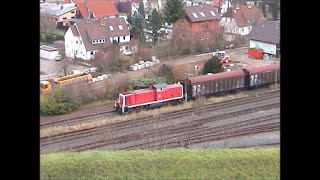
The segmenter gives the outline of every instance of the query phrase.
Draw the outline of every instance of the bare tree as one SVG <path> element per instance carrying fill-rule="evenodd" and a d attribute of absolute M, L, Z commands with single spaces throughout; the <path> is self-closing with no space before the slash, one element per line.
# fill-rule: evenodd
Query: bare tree
<path fill-rule="evenodd" d="M 188 47 L 189 48 L 193 47 L 194 34 L 188 24 L 183 18 L 182 20 L 178 20 L 173 26 L 173 46 L 176 48 L 184 48 Z"/>
<path fill-rule="evenodd" d="M 47 35 L 50 34 L 52 34 L 56 27 L 56 26 L 55 22 L 50 20 L 48 17 L 49 16 L 40 16 L 40 32 Z"/>
<path fill-rule="evenodd" d="M 72 70 L 70 65 L 72 62 L 71 58 L 65 57 L 64 52 L 60 52 L 59 54 L 61 55 L 61 61 L 57 61 L 57 62 L 59 69 L 58 68 L 59 73 L 60 75 L 60 73 L 64 75 L 65 76 L 71 72 Z"/>
<path fill-rule="evenodd" d="M 119 48 L 117 44 L 112 44 L 108 46 L 104 46 L 99 49 L 95 55 L 95 59 L 92 61 L 92 65 L 98 68 L 98 71 L 105 73 L 110 72 L 112 69 L 112 62 L 120 56 Z"/>

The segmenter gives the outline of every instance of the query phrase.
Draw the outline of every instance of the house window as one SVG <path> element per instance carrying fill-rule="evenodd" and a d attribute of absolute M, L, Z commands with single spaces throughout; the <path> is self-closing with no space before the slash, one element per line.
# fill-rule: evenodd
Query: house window
<path fill-rule="evenodd" d="M 80 44 L 82 44 L 82 41 L 80 39 Z"/>
<path fill-rule="evenodd" d="M 209 12 L 213 15 L 211 16 L 216 16 L 214 12 L 212 11 Z"/>
<path fill-rule="evenodd" d="M 123 26 L 122 25 L 118 25 L 119 29 L 122 30 L 123 30 Z"/>
<path fill-rule="evenodd" d="M 208 27 L 208 24 L 207 23 L 203 23 L 202 25 L 202 29 L 204 29 Z"/>
<path fill-rule="evenodd" d="M 76 17 L 73 17 L 75 16 L 71 17 L 73 19 Z"/>
<path fill-rule="evenodd" d="M 65 17 L 63 17 L 63 20 L 68 19 Z"/>
<path fill-rule="evenodd" d="M 94 53 L 94 51 L 89 52 L 91 53 L 92 56 Z"/>
<path fill-rule="evenodd" d="M 73 13 L 75 13 L 75 11 L 70 12 Z"/>
<path fill-rule="evenodd" d="M 78 44 L 78 41 L 76 41 L 76 44 Z"/>
<path fill-rule="evenodd" d="M 205 14 L 203 12 L 199 12 L 202 17 L 205 17 Z"/>

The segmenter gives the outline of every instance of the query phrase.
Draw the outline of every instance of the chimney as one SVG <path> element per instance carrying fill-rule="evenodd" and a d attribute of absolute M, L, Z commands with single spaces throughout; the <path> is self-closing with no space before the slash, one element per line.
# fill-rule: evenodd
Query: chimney
<path fill-rule="evenodd" d="M 247 6 L 249 9 L 252 8 L 252 5 L 250 1 L 249 1 L 245 3 L 247 4 Z"/>
<path fill-rule="evenodd" d="M 238 2 L 236 5 L 236 9 L 239 10 L 240 8 L 240 6 Z"/>

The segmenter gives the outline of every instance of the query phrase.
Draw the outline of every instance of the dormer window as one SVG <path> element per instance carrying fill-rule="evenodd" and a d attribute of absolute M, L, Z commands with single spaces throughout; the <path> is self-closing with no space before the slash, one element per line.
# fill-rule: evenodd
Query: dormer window
<path fill-rule="evenodd" d="M 122 25 L 118 25 L 119 29 L 122 30 L 123 30 L 123 26 Z"/>
<path fill-rule="evenodd" d="M 209 12 L 213 15 L 211 16 L 216 16 L 214 12 L 212 11 Z"/>
<path fill-rule="evenodd" d="M 110 31 L 113 31 L 113 27 L 111 26 L 109 26 Z"/>
<path fill-rule="evenodd" d="M 192 14 L 195 18 L 199 18 L 198 17 L 196 13 L 192 13 Z"/>
<path fill-rule="evenodd" d="M 205 14 L 203 12 L 199 12 L 202 17 L 205 17 Z"/>

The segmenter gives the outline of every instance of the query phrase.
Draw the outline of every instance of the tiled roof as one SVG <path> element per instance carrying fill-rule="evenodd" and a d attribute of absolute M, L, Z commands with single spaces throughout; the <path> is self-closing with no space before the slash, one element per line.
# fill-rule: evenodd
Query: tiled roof
<path fill-rule="evenodd" d="M 218 6 L 220 5 L 221 6 L 224 2 L 226 0 L 216 0 L 212 0 L 211 2 L 211 6 L 212 5 L 216 7 L 220 7 Z M 220 1 L 220 4 L 219 3 L 219 1 Z"/>
<path fill-rule="evenodd" d="M 85 20 L 89 16 L 87 7 L 90 8 L 89 9 L 93 14 L 95 18 L 102 18 L 106 16 L 115 16 L 119 15 L 119 13 L 114 4 L 112 1 L 100 0 L 88 0 L 87 2 L 87 6 L 86 4 L 84 1 L 85 0 L 75 0 L 77 1 L 73 1 L 77 4 L 77 6 L 82 15 Z"/>
<path fill-rule="evenodd" d="M 98 49 L 103 46 L 111 44 L 110 40 L 108 39 L 111 37 L 115 37 L 131 35 L 126 24 L 124 18 L 116 17 L 114 18 L 103 19 L 97 20 L 91 20 L 88 22 L 87 20 L 83 20 L 79 22 L 76 22 L 75 25 L 74 25 L 70 27 L 73 34 L 75 35 L 75 33 L 73 33 L 73 28 L 77 30 L 77 31 L 80 35 L 83 41 L 86 50 L 94 50 Z M 100 39 L 105 39 L 105 44 L 94 44 L 94 45 L 90 42 L 93 40 L 98 40 Z M 120 30 L 118 25 L 121 25 L 124 29 Z M 110 30 L 109 26 L 112 26 L 112 31 Z M 104 25 L 101 24 L 101 21 L 103 21 Z"/>
<path fill-rule="evenodd" d="M 236 7 L 236 5 L 233 5 L 233 7 L 228 9 L 226 13 L 222 16 L 225 17 L 227 17 L 234 18 L 237 25 L 239 27 L 251 26 L 254 22 L 257 24 L 259 24 L 264 18 L 262 13 L 255 5 L 251 5 L 250 8 L 246 5 L 240 5 L 238 10 Z"/>
<path fill-rule="evenodd" d="M 101 18 L 107 16 L 114 16 L 119 15 L 119 13 L 116 8 L 112 1 L 88 1 L 88 4 L 90 9 L 93 13 L 96 18 Z"/>
<path fill-rule="evenodd" d="M 280 41 L 280 23 L 277 21 L 263 21 L 262 23 L 258 25 L 253 27 L 248 36 L 249 39 L 254 40 L 261 41 L 269 43 L 278 44 Z"/>
<path fill-rule="evenodd" d="M 72 26 L 70 27 L 72 32 L 74 36 L 79 36 L 79 34 L 75 26 Z"/>
<path fill-rule="evenodd" d="M 213 20 L 220 19 L 221 16 L 220 15 L 218 12 L 217 8 L 213 7 L 212 5 L 206 4 L 200 4 L 202 5 L 186 6 L 184 8 L 186 14 L 191 21 L 191 22 L 195 22 Z"/>

